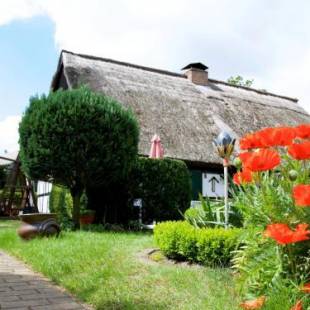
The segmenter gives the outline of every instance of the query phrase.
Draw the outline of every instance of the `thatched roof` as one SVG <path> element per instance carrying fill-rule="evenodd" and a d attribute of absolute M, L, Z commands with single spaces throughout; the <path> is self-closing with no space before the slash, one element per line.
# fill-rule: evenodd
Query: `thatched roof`
<path fill-rule="evenodd" d="M 155 133 L 159 134 L 165 150 L 165 156 L 195 162 L 211 164 L 218 164 L 220 161 L 212 145 L 212 141 L 222 129 L 238 137 L 248 132 L 269 126 L 284 125 L 294 125 L 310 122 L 310 116 L 297 104 L 298 100 L 249 88 L 229 85 L 225 82 L 209 79 L 209 86 L 198 86 L 189 81 L 185 75 L 91 56 L 76 54 L 64 50 L 61 55 L 58 68 L 52 82 L 52 91 L 62 87 L 76 87 L 82 84 L 86 84 L 95 91 L 101 92 L 116 99 L 126 107 L 134 110 L 140 125 L 140 134 L 139 153 L 146 156 L 149 152 L 151 138 Z"/>

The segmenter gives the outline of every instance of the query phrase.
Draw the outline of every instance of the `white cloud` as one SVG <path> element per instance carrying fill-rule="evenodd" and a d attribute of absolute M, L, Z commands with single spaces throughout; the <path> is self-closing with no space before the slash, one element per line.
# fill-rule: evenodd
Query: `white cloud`
<path fill-rule="evenodd" d="M 288 63 L 278 67 L 274 71 L 267 82 L 273 89 L 279 93 L 286 95 L 291 95 L 291 91 L 294 90 L 296 97 L 300 98 L 299 104 L 310 113 L 310 94 L 309 90 L 310 76 L 310 48 L 302 55 L 297 59 L 293 59 Z"/>
<path fill-rule="evenodd" d="M 17 150 L 18 150 L 18 129 L 19 123 L 21 119 L 21 116 L 16 115 L 14 116 L 9 116 L 5 118 L 6 119 L 0 121 L 0 154 L 4 154 L 4 151 L 13 152 Z"/>
<path fill-rule="evenodd" d="M 310 84 L 310 20 L 308 16 L 310 5 L 309 0 L 300 0 L 296 6 L 291 0 L 268 0 L 254 1 L 240 0 L 236 1 L 226 0 L 159 0 L 155 1 L 135 0 L 116 0 L 112 1 L 92 0 L 0 0 L 0 24 L 18 18 L 24 18 L 38 14 L 47 14 L 55 24 L 55 43 L 59 49 L 63 48 L 77 52 L 92 54 L 171 70 L 178 70 L 191 61 L 203 61 L 210 67 L 210 77 L 226 79 L 230 76 L 239 74 L 256 81 L 254 86 L 290 96 L 299 98 L 302 106 L 310 112 L 310 94 L 307 89 Z"/>
<path fill-rule="evenodd" d="M 29 18 L 38 14 L 42 13 L 43 11 L 38 2 L 39 1 L 33 0 L 1 0 L 0 3 L 0 25 L 8 24 L 9 23 L 14 20 L 18 19 L 22 19 Z"/>

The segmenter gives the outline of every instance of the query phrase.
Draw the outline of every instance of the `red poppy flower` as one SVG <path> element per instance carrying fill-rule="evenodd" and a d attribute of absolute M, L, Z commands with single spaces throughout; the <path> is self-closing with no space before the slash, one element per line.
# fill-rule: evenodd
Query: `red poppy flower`
<path fill-rule="evenodd" d="M 303 310 L 302 303 L 300 299 L 290 310 Z"/>
<path fill-rule="evenodd" d="M 296 205 L 298 206 L 305 207 L 310 206 L 310 185 L 307 185 L 302 184 L 295 186 L 293 189 L 293 195 L 295 202 Z"/>
<path fill-rule="evenodd" d="M 288 152 L 290 155 L 292 157 L 298 160 L 303 160 L 310 159 L 310 141 L 305 141 L 305 142 L 297 144 L 293 144 L 288 147 Z"/>
<path fill-rule="evenodd" d="M 263 305 L 266 299 L 266 297 L 265 296 L 261 296 L 256 299 L 252 300 L 250 300 L 246 301 L 240 304 L 240 307 L 244 309 L 260 309 Z"/>
<path fill-rule="evenodd" d="M 310 124 L 302 124 L 300 125 L 295 128 L 296 134 L 297 137 L 304 138 L 310 138 Z"/>
<path fill-rule="evenodd" d="M 242 163 L 243 164 L 249 159 L 252 157 L 253 153 L 254 152 L 243 152 L 245 153 L 240 153 L 238 156 Z"/>
<path fill-rule="evenodd" d="M 249 183 L 253 181 L 252 174 L 252 172 L 250 170 L 246 169 L 245 170 L 238 172 L 233 176 L 233 182 L 238 185 L 244 184 L 245 183 Z"/>
<path fill-rule="evenodd" d="M 310 230 L 307 230 L 308 226 L 308 224 L 301 224 L 297 225 L 295 231 L 290 229 L 287 224 L 278 223 L 274 223 L 276 224 L 271 224 L 267 226 L 267 228 L 264 233 L 264 235 L 273 239 L 277 241 L 277 243 L 284 245 L 286 244 L 300 242 L 300 241 L 309 240 L 310 238 L 309 233 L 310 235 Z"/>
<path fill-rule="evenodd" d="M 260 148 L 264 147 L 264 144 L 262 142 L 262 141 L 259 136 L 256 135 L 258 134 L 253 133 L 245 135 L 243 138 L 240 139 L 239 144 L 241 150 L 245 150 L 255 148 Z"/>
<path fill-rule="evenodd" d="M 281 160 L 281 159 L 277 151 L 269 149 L 260 149 L 259 151 L 255 152 L 248 152 L 240 154 L 239 157 L 243 163 L 243 167 L 248 169 L 252 171 L 261 171 L 270 170 L 274 168 L 280 164 Z"/>
<path fill-rule="evenodd" d="M 306 293 L 310 293 L 310 283 L 308 283 L 304 285 L 301 289 L 302 292 Z"/>
<path fill-rule="evenodd" d="M 256 137 L 260 140 L 265 147 L 282 146 L 286 146 L 291 144 L 296 136 L 296 133 L 295 128 L 291 127 L 277 127 L 273 128 L 266 128 L 261 130 L 256 133 Z"/>

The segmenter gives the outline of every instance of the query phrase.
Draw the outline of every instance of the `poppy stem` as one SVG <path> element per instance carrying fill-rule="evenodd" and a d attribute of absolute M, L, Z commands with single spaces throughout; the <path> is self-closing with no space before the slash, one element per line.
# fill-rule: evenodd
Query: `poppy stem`
<path fill-rule="evenodd" d="M 289 262 L 290 272 L 294 278 L 296 281 L 297 279 L 297 273 L 296 264 L 295 262 L 293 253 L 291 244 L 287 244 L 287 250 L 288 258 Z"/>
<path fill-rule="evenodd" d="M 307 160 L 303 160 L 302 163 L 304 170 L 303 168 L 305 175 L 304 177 L 306 180 L 309 174 L 307 162 Z"/>

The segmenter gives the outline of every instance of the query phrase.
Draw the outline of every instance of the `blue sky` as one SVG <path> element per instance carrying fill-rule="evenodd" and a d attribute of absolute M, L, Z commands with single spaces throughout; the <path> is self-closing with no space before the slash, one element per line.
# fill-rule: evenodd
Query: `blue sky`
<path fill-rule="evenodd" d="M 178 72 L 182 67 L 191 62 L 204 62 L 209 68 L 209 77 L 225 80 L 231 76 L 240 75 L 249 79 L 254 79 L 254 88 L 262 89 L 299 99 L 299 104 L 310 113 L 310 17 L 310 0 L 299 0 L 298 5 L 290 0 L 237 0 L 159 0 L 155 1 L 135 0 L 115 0 L 111 1 L 91 0 L 0 0 L 0 154 L 6 149 L 13 150 L 18 148 L 18 123 L 31 95 L 48 92 L 50 83 L 56 68 L 60 50 L 65 49 L 75 52 L 95 55 Z"/>
<path fill-rule="evenodd" d="M 38 93 L 48 92 L 51 78 L 57 66 L 58 54 L 54 41 L 54 26 L 52 21 L 46 17 L 35 17 L 30 19 L 19 21 L 15 21 L 7 25 L 0 27 L 0 96 L 2 104 L 0 106 L 0 121 L 6 117 L 12 115 L 18 115 L 22 113 L 27 105 L 29 97 Z"/>

